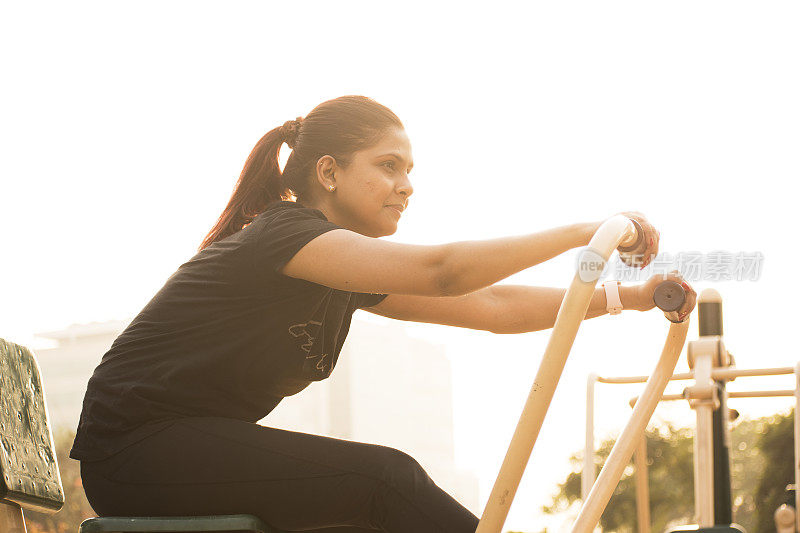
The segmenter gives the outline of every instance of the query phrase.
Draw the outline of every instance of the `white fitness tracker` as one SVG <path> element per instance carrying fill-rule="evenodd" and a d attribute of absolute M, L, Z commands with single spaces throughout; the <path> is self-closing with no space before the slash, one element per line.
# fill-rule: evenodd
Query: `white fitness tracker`
<path fill-rule="evenodd" d="M 623 309 L 623 306 L 620 297 L 619 291 L 620 281 L 615 280 L 602 283 L 606 297 L 606 309 L 610 315 L 615 315 L 620 314 Z"/>

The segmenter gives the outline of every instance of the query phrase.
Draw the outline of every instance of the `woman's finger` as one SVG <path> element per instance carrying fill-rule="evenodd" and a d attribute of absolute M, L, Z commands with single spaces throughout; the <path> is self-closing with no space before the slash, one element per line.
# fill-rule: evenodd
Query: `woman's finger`
<path fill-rule="evenodd" d="M 681 312 L 682 316 L 688 315 L 694 308 L 696 304 L 696 293 L 681 277 L 681 283 L 684 288 L 686 292 L 686 300 Z"/>
<path fill-rule="evenodd" d="M 642 268 L 643 268 L 650 264 L 653 260 L 658 251 L 659 241 L 658 233 L 654 226 L 650 222 L 645 219 L 639 222 L 643 227 L 645 242 L 645 248 L 643 255 Z"/>
<path fill-rule="evenodd" d="M 657 253 L 658 249 L 658 240 L 651 226 L 649 227 L 650 231 L 646 232 L 647 245 L 643 255 L 644 258 L 642 268 L 643 268 L 650 264 L 654 258 Z"/>

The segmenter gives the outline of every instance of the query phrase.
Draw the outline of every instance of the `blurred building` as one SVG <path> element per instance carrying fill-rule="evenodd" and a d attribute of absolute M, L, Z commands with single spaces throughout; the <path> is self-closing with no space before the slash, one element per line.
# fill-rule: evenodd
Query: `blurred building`
<path fill-rule="evenodd" d="M 45 396 L 53 430 L 64 428 L 76 429 L 88 380 L 104 353 L 108 350 L 115 339 L 127 325 L 127 321 L 109 321 L 72 325 L 63 330 L 37 333 L 36 337 L 51 340 L 55 348 L 34 350 L 41 370 Z"/>
<path fill-rule="evenodd" d="M 346 343 L 331 377 L 311 385 L 297 395 L 288 397 L 260 423 L 268 426 L 356 441 L 380 444 L 400 449 L 415 457 L 431 476 L 435 482 L 473 512 L 478 514 L 478 480 L 473 474 L 456 468 L 454 458 L 452 375 L 443 347 L 409 336 L 401 324 L 385 324 L 355 319 Z M 94 369 L 113 341 L 128 324 L 124 320 L 71 326 L 64 330 L 38 333 L 38 337 L 55 341 L 55 348 L 36 350 L 53 428 L 66 427 L 74 430 L 77 426 L 86 385 Z"/>

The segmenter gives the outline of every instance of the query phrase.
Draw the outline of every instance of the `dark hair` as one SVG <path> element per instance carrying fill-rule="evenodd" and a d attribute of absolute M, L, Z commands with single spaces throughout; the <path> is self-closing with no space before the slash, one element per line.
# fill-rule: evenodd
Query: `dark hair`
<path fill-rule="evenodd" d="M 235 233 L 250 222 L 272 202 L 308 195 L 312 182 L 310 176 L 318 160 L 325 155 L 331 155 L 340 166 L 347 167 L 353 152 L 367 148 L 377 142 L 390 127 L 403 127 L 402 122 L 391 110 L 368 97 L 351 95 L 329 100 L 318 105 L 303 119 L 288 122 L 270 131 L 261 138 L 247 158 L 230 200 L 215 225 L 202 242 L 200 250 Z M 284 141 L 293 149 L 282 173 L 279 166 L 278 155 Z"/>

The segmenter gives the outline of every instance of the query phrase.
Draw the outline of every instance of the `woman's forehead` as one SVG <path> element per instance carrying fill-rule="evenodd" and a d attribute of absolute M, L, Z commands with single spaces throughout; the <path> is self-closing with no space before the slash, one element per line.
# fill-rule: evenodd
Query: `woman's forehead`
<path fill-rule="evenodd" d="M 393 155 L 402 159 L 410 165 L 413 165 L 411 147 L 408 137 L 403 129 L 395 129 L 388 132 L 375 144 L 363 151 L 369 157 L 378 157 L 382 155 Z"/>

